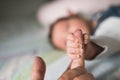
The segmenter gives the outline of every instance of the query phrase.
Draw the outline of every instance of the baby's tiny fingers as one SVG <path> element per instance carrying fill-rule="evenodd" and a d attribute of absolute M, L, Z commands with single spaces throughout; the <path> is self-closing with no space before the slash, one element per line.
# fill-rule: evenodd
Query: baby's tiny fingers
<path fill-rule="evenodd" d="M 88 44 L 90 40 L 90 38 L 89 34 L 85 33 L 84 36 L 84 44 Z"/>
<path fill-rule="evenodd" d="M 73 60 L 77 58 L 77 56 L 75 54 L 71 53 L 68 54 L 68 55 L 72 60 L 73 58 Z"/>
<path fill-rule="evenodd" d="M 68 48 L 67 52 L 68 56 L 69 56 L 73 59 L 77 59 L 83 57 L 84 57 L 84 53 L 83 52 L 84 50 L 83 49 L 75 48 Z"/>
<path fill-rule="evenodd" d="M 71 47 L 76 48 L 81 46 L 79 44 L 74 42 L 75 41 L 67 40 L 67 47 Z"/>
<path fill-rule="evenodd" d="M 73 48 L 69 47 L 67 50 L 67 53 L 69 54 L 73 53 L 71 54 L 79 54 L 80 53 L 80 49 L 78 48 Z"/>

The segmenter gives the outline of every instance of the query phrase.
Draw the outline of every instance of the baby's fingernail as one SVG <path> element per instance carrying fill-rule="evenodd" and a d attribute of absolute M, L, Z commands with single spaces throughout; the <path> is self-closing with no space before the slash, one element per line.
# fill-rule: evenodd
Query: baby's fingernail
<path fill-rule="evenodd" d="M 87 44 L 88 44 L 89 40 L 89 36 L 86 32 L 84 35 L 84 43 Z"/>
<path fill-rule="evenodd" d="M 84 44 L 88 44 L 90 42 L 88 40 L 84 40 Z"/>

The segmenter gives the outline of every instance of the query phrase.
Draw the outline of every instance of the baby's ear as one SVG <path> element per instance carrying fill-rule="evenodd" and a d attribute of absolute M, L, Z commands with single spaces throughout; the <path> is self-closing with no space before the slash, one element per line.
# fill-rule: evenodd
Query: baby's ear
<path fill-rule="evenodd" d="M 73 13 L 69 8 L 67 11 L 67 15 L 70 16 L 71 16 L 75 15 L 74 11 Z"/>

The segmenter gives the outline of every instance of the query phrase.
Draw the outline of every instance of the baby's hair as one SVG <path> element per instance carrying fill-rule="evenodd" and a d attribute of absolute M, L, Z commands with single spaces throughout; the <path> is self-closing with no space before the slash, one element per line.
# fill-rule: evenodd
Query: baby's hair
<path fill-rule="evenodd" d="M 52 38 L 53 37 L 52 34 L 54 27 L 57 23 L 61 21 L 66 20 L 73 18 L 83 19 L 81 20 L 86 21 L 87 21 L 87 24 L 88 22 L 86 19 L 79 15 L 70 15 L 72 16 L 68 16 L 66 17 L 60 18 L 53 23 L 50 27 L 49 34 L 48 36 L 50 44 L 54 47 L 53 48 L 60 50 L 60 49 L 56 47 L 53 43 Z M 90 26 L 89 25 L 89 24 L 86 25 Z"/>

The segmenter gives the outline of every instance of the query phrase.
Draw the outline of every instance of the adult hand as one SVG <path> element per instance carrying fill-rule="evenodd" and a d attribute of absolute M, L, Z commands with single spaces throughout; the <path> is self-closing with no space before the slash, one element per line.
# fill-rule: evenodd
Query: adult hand
<path fill-rule="evenodd" d="M 70 69 L 63 73 L 62 76 L 57 80 L 94 80 L 94 79 L 93 75 L 87 72 L 86 72 L 85 68 L 78 66 L 80 67 L 73 68 L 75 69 Z"/>
<path fill-rule="evenodd" d="M 87 73 L 85 69 L 81 67 L 77 67 L 77 68 L 67 70 L 67 71 L 62 74 L 62 76 L 57 80 L 94 80 L 94 77 L 91 75 L 93 74 Z M 42 58 L 38 57 L 36 57 L 34 63 L 33 69 L 31 77 L 31 80 L 44 80 L 45 70 L 46 72 L 46 67 L 44 62 Z M 52 76 L 54 76 L 53 74 Z"/>

